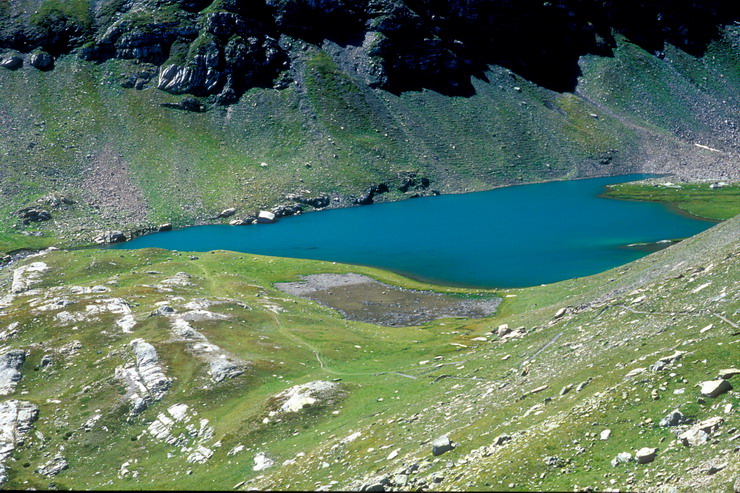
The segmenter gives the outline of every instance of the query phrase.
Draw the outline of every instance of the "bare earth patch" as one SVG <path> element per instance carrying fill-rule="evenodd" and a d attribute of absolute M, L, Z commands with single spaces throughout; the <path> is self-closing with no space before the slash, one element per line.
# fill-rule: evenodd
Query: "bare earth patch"
<path fill-rule="evenodd" d="M 454 295 L 406 289 L 382 283 L 363 275 L 355 274 L 316 274 L 302 277 L 303 282 L 276 283 L 277 288 L 292 295 L 312 300 L 338 311 L 347 319 L 387 326 L 406 326 L 417 325 L 441 318 L 455 317 L 478 318 L 492 315 L 500 302 L 500 298 L 481 295 L 479 299 L 472 299 Z"/>

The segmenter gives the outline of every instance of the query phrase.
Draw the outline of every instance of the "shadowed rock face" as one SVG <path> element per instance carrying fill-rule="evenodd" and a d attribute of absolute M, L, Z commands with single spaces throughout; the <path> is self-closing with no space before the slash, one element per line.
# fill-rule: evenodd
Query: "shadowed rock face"
<path fill-rule="evenodd" d="M 471 77 L 483 78 L 487 64 L 500 64 L 539 84 L 558 91 L 573 91 L 579 73 L 578 58 L 587 53 L 609 56 L 614 45 L 613 33 L 619 33 L 660 57 L 666 41 L 694 55 L 702 55 L 709 41 L 718 35 L 719 26 L 733 22 L 740 12 L 736 2 L 713 0 L 694 2 L 686 0 L 556 0 L 549 2 L 529 0 L 456 0 L 445 2 L 426 0 L 265 0 L 254 2 L 223 1 L 214 9 L 209 1 L 164 2 L 157 0 L 101 1 L 84 13 L 62 8 L 42 8 L 32 14 L 23 10 L 22 2 L 11 0 L 0 10 L 0 51 L 6 48 L 27 52 L 40 48 L 54 56 L 76 50 L 84 59 L 100 61 L 112 58 L 132 59 L 158 66 L 157 88 L 177 94 L 187 93 L 199 96 L 216 96 L 216 101 L 225 105 L 237 101 L 243 92 L 252 87 L 286 87 L 285 79 L 278 76 L 291 65 L 289 37 L 320 44 L 324 39 L 359 47 L 361 67 L 356 68 L 368 84 L 396 92 L 429 88 L 448 94 L 472 95 Z M 44 71 L 54 66 L 51 58 L 44 60 Z M 135 84 L 141 90 L 147 83 Z"/>

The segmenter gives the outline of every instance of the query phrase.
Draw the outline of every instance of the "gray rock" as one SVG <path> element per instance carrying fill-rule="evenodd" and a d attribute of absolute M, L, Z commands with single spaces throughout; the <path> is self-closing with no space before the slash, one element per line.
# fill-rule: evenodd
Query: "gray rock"
<path fill-rule="evenodd" d="M 497 446 L 499 446 L 511 440 L 511 436 L 505 433 L 500 435 L 494 439 L 492 445 Z"/>
<path fill-rule="evenodd" d="M 660 426 L 665 427 L 673 427 L 681 425 L 686 423 L 689 421 L 680 411 L 676 409 L 670 413 L 665 416 L 659 423 Z"/>
<path fill-rule="evenodd" d="M 732 385 L 728 381 L 724 379 L 720 379 L 716 380 L 708 381 L 701 382 L 700 386 L 701 388 L 701 395 L 708 397 L 716 397 L 733 389 Z"/>
<path fill-rule="evenodd" d="M 21 209 L 17 212 L 22 221 L 23 225 L 28 225 L 33 222 L 40 222 L 47 221 L 52 219 L 51 213 L 49 211 L 41 209 L 34 207 L 29 207 Z"/>
<path fill-rule="evenodd" d="M 97 236 L 94 240 L 97 244 L 118 243 L 127 241 L 127 237 L 123 232 L 119 231 L 105 231 Z"/>
<path fill-rule="evenodd" d="M 403 474 L 399 474 L 394 477 L 394 484 L 398 487 L 403 487 L 407 485 L 409 479 L 408 475 Z"/>
<path fill-rule="evenodd" d="M 123 381 L 128 391 L 128 397 L 132 405 L 131 415 L 135 416 L 144 411 L 151 403 L 162 399 L 173 382 L 165 376 L 154 347 L 142 339 L 136 339 L 131 342 L 131 348 L 136 360 L 135 366 L 126 368 L 120 367 L 116 369 L 116 378 Z"/>
<path fill-rule="evenodd" d="M 244 373 L 244 367 L 233 362 L 225 358 L 218 358 L 210 361 L 209 372 L 212 380 L 217 383 L 229 379 L 234 378 Z"/>
<path fill-rule="evenodd" d="M 432 442 L 432 452 L 434 456 L 438 456 L 452 450 L 455 446 L 448 436 L 443 435 Z"/>
<path fill-rule="evenodd" d="M 276 218 L 275 214 L 269 211 L 264 211 L 264 210 L 259 212 L 257 220 L 258 223 L 263 224 L 273 223 L 274 222 Z"/>
<path fill-rule="evenodd" d="M 559 394 L 560 396 L 564 396 L 565 395 L 573 388 L 573 384 L 568 384 L 562 388 Z"/>
<path fill-rule="evenodd" d="M 579 384 L 575 389 L 576 392 L 580 392 L 581 391 L 591 382 L 591 378 L 588 378 L 587 380 Z"/>
<path fill-rule="evenodd" d="M 29 61 L 30 65 L 42 71 L 47 71 L 52 69 L 54 65 L 54 59 L 48 53 L 42 52 L 30 54 Z"/>
<path fill-rule="evenodd" d="M 227 208 L 219 213 L 217 217 L 220 218 L 227 218 L 233 216 L 236 212 L 236 208 Z"/>
<path fill-rule="evenodd" d="M 7 474 L 4 463 L 12 453 L 18 445 L 22 445 L 26 435 L 30 429 L 33 422 L 37 420 L 39 412 L 37 406 L 29 402 L 14 400 L 10 400 L 0 402 L 0 485 L 7 480 Z"/>
<path fill-rule="evenodd" d="M 740 374 L 740 369 L 733 368 L 729 368 L 727 369 L 723 369 L 719 370 L 718 374 L 719 378 L 725 379 L 729 379 L 736 375 Z"/>
<path fill-rule="evenodd" d="M 165 316 L 176 313 L 176 311 L 173 307 L 166 305 L 164 305 L 157 308 L 157 309 L 152 312 L 150 316 Z"/>
<path fill-rule="evenodd" d="M 56 456 L 43 465 L 40 466 L 36 469 L 36 473 L 49 477 L 52 477 L 57 475 L 64 470 L 68 468 L 68 462 L 65 458 L 60 456 Z"/>
<path fill-rule="evenodd" d="M 382 492 L 386 491 L 384 485 L 378 482 L 368 482 L 360 486 L 359 491 L 364 492 Z"/>
<path fill-rule="evenodd" d="M 713 464 L 708 466 L 704 471 L 707 475 L 713 475 L 721 471 L 727 467 L 727 463 L 723 463 L 721 464 Z"/>
<path fill-rule="evenodd" d="M 686 353 L 685 351 L 681 351 L 677 350 L 673 354 L 661 358 L 654 364 L 649 368 L 653 371 L 660 371 L 666 367 L 680 360 Z"/>
<path fill-rule="evenodd" d="M 638 450 L 635 454 L 635 459 L 638 464 L 645 464 L 650 463 L 654 461 L 656 457 L 657 449 L 653 448 L 645 447 Z"/>
<path fill-rule="evenodd" d="M 0 395 L 10 395 L 15 389 L 22 376 L 20 369 L 25 360 L 25 352 L 21 350 L 11 350 L 0 356 Z"/>
<path fill-rule="evenodd" d="M 251 216 L 243 219 L 234 219 L 230 221 L 229 222 L 230 225 L 235 226 L 241 226 L 250 225 L 254 223 L 256 219 L 255 218 Z"/>
<path fill-rule="evenodd" d="M 290 216 L 300 214 L 303 209 L 302 205 L 298 204 L 283 204 L 273 208 L 271 211 L 275 216 L 277 218 Z"/>
<path fill-rule="evenodd" d="M 33 262 L 33 263 L 20 267 L 14 271 L 11 287 L 11 293 L 17 294 L 28 290 L 35 285 L 40 283 L 41 281 L 42 274 L 48 270 L 48 266 L 43 262 Z"/>
<path fill-rule="evenodd" d="M 565 465 L 564 461 L 560 458 L 555 456 L 549 456 L 544 459 L 545 464 L 551 467 L 554 467 L 559 468 L 564 466 Z"/>
<path fill-rule="evenodd" d="M 627 463 L 633 460 L 633 458 L 631 454 L 627 452 L 621 452 L 611 461 L 611 465 L 614 467 L 618 466 L 618 465 L 623 463 Z"/>
<path fill-rule="evenodd" d="M 291 199 L 303 204 L 305 204 L 315 208 L 322 208 L 326 207 L 330 204 L 330 200 L 329 196 L 325 195 L 320 195 L 322 196 L 305 198 L 301 196 L 294 196 L 288 197 Z"/>
<path fill-rule="evenodd" d="M 712 417 L 698 423 L 679 435 L 678 438 L 685 446 L 697 446 L 708 442 L 710 434 L 717 430 L 717 429 L 725 420 L 721 417 Z"/>
<path fill-rule="evenodd" d="M 23 66 L 23 60 L 20 56 L 12 55 L 0 59 L 0 67 L 2 67 L 11 70 L 17 70 Z"/>

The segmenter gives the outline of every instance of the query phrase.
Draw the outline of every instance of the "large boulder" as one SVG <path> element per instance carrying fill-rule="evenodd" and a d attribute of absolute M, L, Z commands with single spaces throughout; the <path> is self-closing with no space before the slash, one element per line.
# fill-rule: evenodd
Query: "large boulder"
<path fill-rule="evenodd" d="M 0 58 L 0 67 L 11 70 L 17 70 L 23 66 L 23 59 L 19 56 L 14 55 L 10 55 L 2 58 Z"/>
<path fill-rule="evenodd" d="M 47 264 L 43 262 L 33 262 L 33 263 L 20 267 L 14 271 L 11 287 L 11 293 L 18 294 L 29 290 L 33 286 L 41 282 L 41 275 L 48 270 Z"/>
<path fill-rule="evenodd" d="M 443 435 L 432 442 L 432 453 L 435 457 L 443 454 L 454 449 L 456 445 L 451 441 L 447 435 Z"/>
<path fill-rule="evenodd" d="M 56 456 L 44 464 L 38 467 L 36 470 L 37 473 L 48 477 L 52 477 L 57 475 L 64 470 L 68 468 L 68 462 L 65 458 L 60 456 Z"/>
<path fill-rule="evenodd" d="M 236 212 L 236 208 L 227 208 L 220 212 L 217 217 L 220 218 L 227 218 L 233 216 Z"/>
<path fill-rule="evenodd" d="M 29 64 L 39 70 L 43 71 L 47 71 L 52 69 L 54 65 L 54 60 L 52 56 L 47 53 L 43 52 L 37 52 L 39 53 L 34 53 L 29 56 Z"/>
<path fill-rule="evenodd" d="M 27 225 L 33 222 L 40 222 L 47 221 L 53 219 L 49 211 L 41 209 L 34 207 L 28 207 L 18 211 L 18 214 L 21 219 L 23 224 Z"/>
<path fill-rule="evenodd" d="M 654 461 L 656 457 L 657 449 L 655 448 L 644 447 L 635 452 L 635 459 L 638 464 L 645 464 L 650 463 Z"/>
<path fill-rule="evenodd" d="M 727 369 L 723 369 L 719 370 L 718 375 L 720 378 L 724 379 L 728 379 L 732 378 L 732 377 L 740 374 L 740 369 L 733 368 L 729 368 Z"/>
<path fill-rule="evenodd" d="M 689 421 L 680 411 L 676 409 L 665 416 L 659 423 L 660 426 L 667 427 L 673 427 L 681 425 L 686 423 Z"/>
<path fill-rule="evenodd" d="M 374 203 L 374 199 L 376 195 L 380 195 L 389 191 L 388 186 L 384 183 L 379 183 L 381 184 L 374 185 L 368 188 L 362 196 L 354 200 L 355 205 L 369 205 Z"/>
<path fill-rule="evenodd" d="M 733 388 L 731 384 L 727 380 L 723 379 L 714 380 L 701 382 L 700 387 L 701 395 L 714 398 L 722 394 L 727 392 Z"/>
<path fill-rule="evenodd" d="M 276 218 L 285 217 L 302 213 L 302 206 L 299 204 L 293 204 L 287 205 L 283 204 L 275 207 L 271 211 L 275 216 Z"/>
<path fill-rule="evenodd" d="M 209 372 L 212 380 L 217 383 L 229 379 L 231 379 L 243 374 L 245 370 L 243 365 L 240 365 L 226 358 L 216 358 L 209 363 Z"/>
<path fill-rule="evenodd" d="M 708 442 L 710 434 L 717 430 L 717 429 L 725 420 L 721 417 L 715 417 L 704 420 L 698 423 L 679 435 L 678 438 L 685 446 L 697 446 Z"/>
<path fill-rule="evenodd" d="M 30 430 L 32 423 L 38 419 L 39 411 L 37 406 L 29 402 L 14 400 L 0 401 L 0 486 L 7 480 L 7 471 L 4 462 L 10 457 L 17 446 L 22 445 L 27 434 Z"/>
<path fill-rule="evenodd" d="M 276 216 L 273 212 L 263 210 L 259 212 L 257 219 L 257 223 L 263 224 L 267 224 L 275 222 Z"/>

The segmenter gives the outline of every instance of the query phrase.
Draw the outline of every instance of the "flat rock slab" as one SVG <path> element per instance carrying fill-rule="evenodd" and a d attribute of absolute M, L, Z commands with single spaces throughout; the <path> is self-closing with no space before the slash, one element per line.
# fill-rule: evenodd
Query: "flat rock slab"
<path fill-rule="evenodd" d="M 406 326 L 417 325 L 441 318 L 454 317 L 479 318 L 493 314 L 501 299 L 488 295 L 470 299 L 472 295 L 454 295 L 425 291 L 411 290 L 385 284 L 360 274 L 316 274 L 302 277 L 303 282 L 276 283 L 277 288 L 292 295 L 315 301 L 338 311 L 347 319 L 387 326 Z"/>

